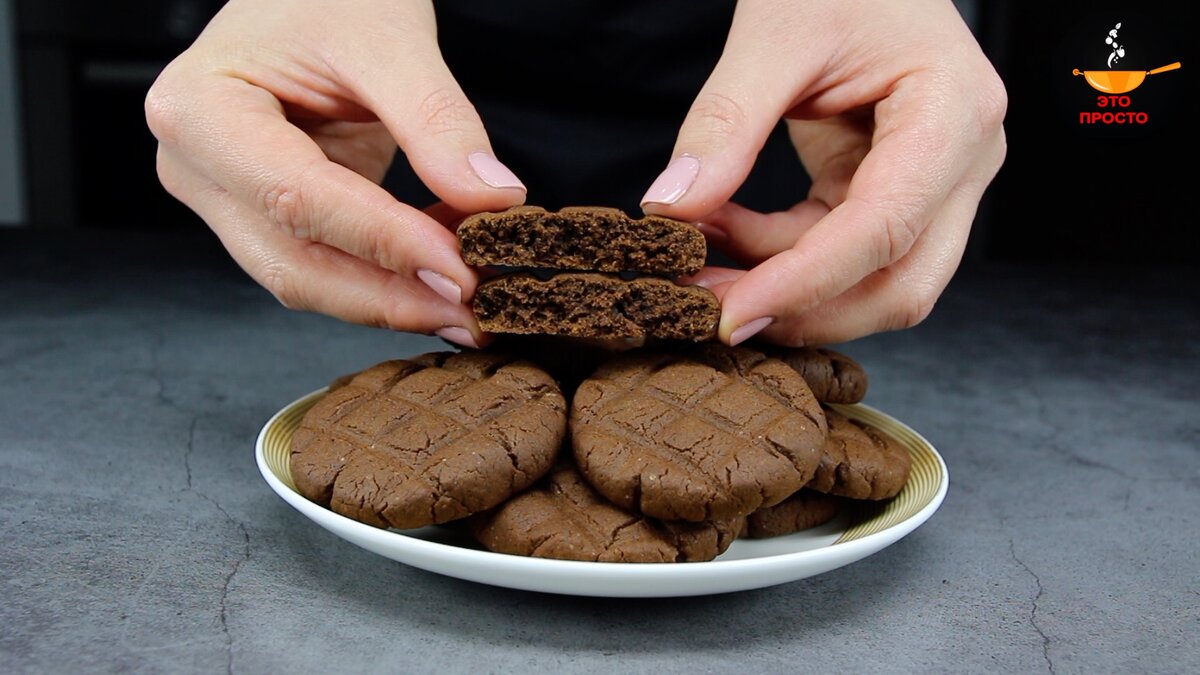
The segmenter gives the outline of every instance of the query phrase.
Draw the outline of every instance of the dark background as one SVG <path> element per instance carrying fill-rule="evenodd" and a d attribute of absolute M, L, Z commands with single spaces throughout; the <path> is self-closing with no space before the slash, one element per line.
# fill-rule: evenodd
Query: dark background
<path fill-rule="evenodd" d="M 1191 186 L 1196 131 L 1192 126 L 1196 68 L 1181 3 L 1010 2 L 982 0 L 959 5 L 1009 88 L 1008 159 L 981 206 L 965 265 L 994 260 L 1193 263 L 1192 237 L 1184 217 Z M 720 52 L 733 2 L 661 2 L 549 3 L 529 1 L 440 3 L 440 35 L 447 61 L 480 111 L 499 154 L 530 187 L 529 202 L 553 207 L 571 203 L 607 203 L 635 210 L 638 198 L 668 160 L 677 125 Z M 155 142 L 146 129 L 141 106 L 145 92 L 158 70 L 191 42 L 222 3 L 217 0 L 88 3 L 57 0 L 17 0 L 16 21 L 29 227 L 118 231 L 203 230 L 203 223 L 159 188 L 154 171 Z M 1147 112 L 1150 122 L 1143 126 L 1080 126 L 1078 113 L 1096 109 L 1096 93 L 1070 69 L 1103 69 L 1109 50 L 1103 39 L 1117 20 L 1127 56 L 1117 68 L 1148 69 L 1181 60 L 1183 69 L 1151 77 L 1131 94 L 1131 110 Z M 804 196 L 806 185 L 785 139 L 777 133 L 738 199 L 757 208 L 783 208 Z M 414 181 L 401 156 L 386 184 L 401 197 L 419 205 L 432 198 Z"/>

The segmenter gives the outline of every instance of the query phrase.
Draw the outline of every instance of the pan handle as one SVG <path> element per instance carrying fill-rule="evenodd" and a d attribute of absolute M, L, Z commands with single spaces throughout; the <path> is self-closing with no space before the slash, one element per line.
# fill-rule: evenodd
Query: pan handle
<path fill-rule="evenodd" d="M 1174 70 L 1181 68 L 1181 62 L 1175 62 L 1170 64 L 1147 71 L 1147 74 L 1151 75 L 1169 71 Z"/>

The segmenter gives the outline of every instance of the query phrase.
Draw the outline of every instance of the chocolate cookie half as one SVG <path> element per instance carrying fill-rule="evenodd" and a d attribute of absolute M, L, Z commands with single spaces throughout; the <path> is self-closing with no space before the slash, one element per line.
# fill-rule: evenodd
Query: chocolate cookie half
<path fill-rule="evenodd" d="M 485 352 L 432 353 L 411 359 L 387 361 L 340 382 L 306 414 L 294 436 L 289 466 L 300 494 L 343 515 L 380 527 L 411 528 L 454 520 L 493 507 L 536 481 L 552 468 L 566 432 L 566 403 L 552 377 L 532 364 Z"/>
<path fill-rule="evenodd" d="M 495 277 L 480 284 L 475 294 L 474 313 L 484 331 L 498 333 L 548 334 L 598 338 L 650 337 L 700 341 L 715 335 L 720 315 L 720 306 L 715 296 L 705 288 L 694 286 L 680 286 L 668 280 L 648 277 L 626 280 L 618 276 L 595 273 L 562 273 L 545 280 L 524 272 Z"/>
<path fill-rule="evenodd" d="M 820 464 L 812 480 L 806 487 L 821 492 L 857 499 L 881 500 L 895 496 L 907 482 L 911 461 L 909 451 L 897 441 L 882 431 L 863 422 L 848 417 L 829 407 L 823 407 L 829 428 L 829 435 L 824 447 Z"/>
<path fill-rule="evenodd" d="M 788 366 L 755 351 L 712 344 L 681 354 L 639 352 L 613 359 L 580 385 L 573 399 L 570 422 L 573 452 L 581 472 L 596 490 L 621 507 L 661 519 L 699 521 L 735 518 L 784 500 L 810 480 L 820 460 L 826 432 L 825 418 L 802 377 Z"/>
<path fill-rule="evenodd" d="M 658 216 L 648 216 L 635 220 L 618 209 L 602 207 L 568 207 L 554 213 L 535 206 L 518 206 L 499 213 L 481 213 L 470 216 L 461 223 L 457 232 L 464 261 L 472 265 L 498 265 L 588 271 L 618 272 L 632 271 L 673 277 L 697 272 L 705 263 L 706 243 L 702 234 L 690 224 Z"/>
<path fill-rule="evenodd" d="M 622 510 L 604 499 L 585 482 L 573 465 L 564 463 L 541 482 L 495 509 L 471 518 L 468 525 L 477 539 L 487 550 L 518 555 L 569 560 L 654 563 L 708 561 L 725 551 L 738 534 L 736 520 L 698 523 L 658 521 Z"/>
<path fill-rule="evenodd" d="M 821 347 L 789 348 L 755 343 L 754 347 L 768 356 L 782 360 L 803 376 L 818 400 L 824 403 L 839 403 L 848 404 L 860 402 L 864 398 L 868 384 L 867 374 L 859 364 L 849 357 L 833 350 Z"/>

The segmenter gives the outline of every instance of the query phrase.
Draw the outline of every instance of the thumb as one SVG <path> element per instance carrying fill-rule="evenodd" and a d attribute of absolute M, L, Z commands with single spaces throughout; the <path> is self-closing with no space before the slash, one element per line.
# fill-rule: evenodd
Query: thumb
<path fill-rule="evenodd" d="M 728 201 L 749 173 L 768 136 L 802 90 L 816 75 L 815 64 L 787 63 L 787 70 L 781 68 L 781 56 L 798 53 L 786 47 L 797 39 L 794 25 L 778 19 L 779 13 L 770 11 L 771 3 L 738 3 L 722 56 L 692 105 L 679 132 L 671 161 L 642 198 L 641 204 L 645 212 L 694 221 L 707 215 Z"/>
<path fill-rule="evenodd" d="M 421 16 L 393 30 L 380 30 L 372 33 L 370 38 L 358 40 L 350 52 L 353 62 L 338 71 L 352 73 L 347 84 L 364 105 L 378 116 L 403 151 L 416 174 L 433 193 L 452 208 L 465 212 L 497 210 L 524 203 L 526 188 L 517 176 L 496 158 L 481 119 L 445 63 L 437 43 L 430 9 L 429 16 Z M 381 59 L 380 54 L 394 54 L 395 58 Z"/>

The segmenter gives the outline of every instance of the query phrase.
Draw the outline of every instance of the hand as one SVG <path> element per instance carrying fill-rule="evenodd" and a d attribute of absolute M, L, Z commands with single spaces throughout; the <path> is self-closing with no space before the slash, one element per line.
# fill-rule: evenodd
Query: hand
<path fill-rule="evenodd" d="M 1005 143 L 1001 125 L 1007 104 L 1003 86 L 949 0 L 903 2 L 743 0 L 738 5 L 723 55 L 680 129 L 671 163 L 642 199 L 645 211 L 698 222 L 711 243 L 752 268 L 748 272 L 707 267 L 692 281 L 712 288 L 723 301 L 719 339 L 733 345 L 761 331 L 768 340 L 791 345 L 838 342 L 875 332 L 912 326 L 926 318 L 960 261 L 980 196 L 1003 162 Z M 814 182 L 808 198 L 784 212 L 762 214 L 727 201 L 748 174 L 768 135 L 780 119 L 785 119 L 793 143 Z"/>
<path fill-rule="evenodd" d="M 238 263 L 287 307 L 317 311 L 358 323 L 436 334 L 467 346 L 479 346 L 484 337 L 467 306 L 477 283 L 476 273 L 462 262 L 454 235 L 431 215 L 397 201 L 379 186 L 399 144 L 420 179 L 443 201 L 431 214 L 503 209 L 524 202 L 525 187 L 494 157 L 480 118 L 445 65 L 437 45 L 434 14 L 429 0 L 355 0 L 331 4 L 317 0 L 233 0 L 220 12 L 196 42 L 162 72 L 145 101 L 148 124 L 159 141 L 158 172 L 164 187 L 208 222 Z"/>

